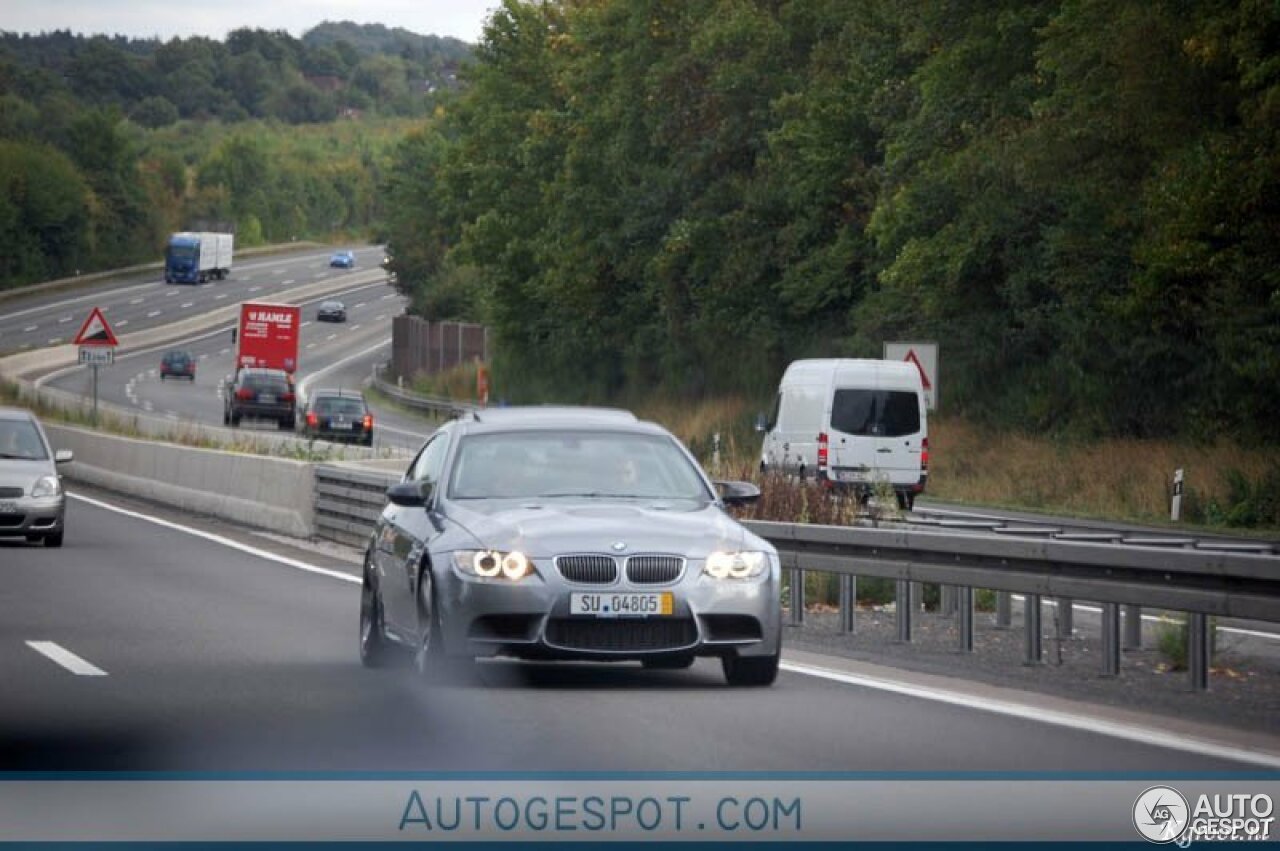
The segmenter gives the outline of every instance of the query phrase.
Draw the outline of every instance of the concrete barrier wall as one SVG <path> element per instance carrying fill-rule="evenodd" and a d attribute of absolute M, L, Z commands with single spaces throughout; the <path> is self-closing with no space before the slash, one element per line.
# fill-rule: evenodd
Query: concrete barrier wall
<path fill-rule="evenodd" d="M 294 460 L 195 448 L 108 435 L 81 428 L 45 423 L 45 428 L 55 449 L 71 449 L 76 459 L 61 469 L 66 478 L 166 504 L 185 511 L 224 518 L 232 521 L 298 537 L 311 537 L 314 533 L 314 464 Z"/>

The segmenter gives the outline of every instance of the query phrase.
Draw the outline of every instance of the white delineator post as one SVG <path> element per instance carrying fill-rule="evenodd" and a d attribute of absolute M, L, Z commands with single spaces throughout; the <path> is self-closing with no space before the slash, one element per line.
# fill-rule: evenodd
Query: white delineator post
<path fill-rule="evenodd" d="M 1180 514 L 1183 491 L 1183 483 L 1184 471 L 1181 467 L 1175 470 L 1173 488 L 1173 493 L 1171 509 L 1171 520 L 1176 522 L 1180 520 Z"/>

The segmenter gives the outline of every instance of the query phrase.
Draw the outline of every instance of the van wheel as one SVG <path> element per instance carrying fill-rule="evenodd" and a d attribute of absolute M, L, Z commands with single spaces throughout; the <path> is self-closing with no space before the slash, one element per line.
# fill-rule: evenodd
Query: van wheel
<path fill-rule="evenodd" d="M 896 493 L 898 508 L 904 511 L 909 511 L 913 510 L 915 495 L 911 493 L 900 491 Z"/>

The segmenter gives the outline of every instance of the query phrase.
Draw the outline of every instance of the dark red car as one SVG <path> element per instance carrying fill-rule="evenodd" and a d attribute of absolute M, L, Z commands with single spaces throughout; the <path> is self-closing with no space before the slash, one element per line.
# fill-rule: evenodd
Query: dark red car
<path fill-rule="evenodd" d="M 176 377 L 187 378 L 194 382 L 196 375 L 196 362 L 189 352 L 182 350 L 173 350 L 165 353 L 161 361 L 159 373 L 162 380 L 168 377 Z"/>

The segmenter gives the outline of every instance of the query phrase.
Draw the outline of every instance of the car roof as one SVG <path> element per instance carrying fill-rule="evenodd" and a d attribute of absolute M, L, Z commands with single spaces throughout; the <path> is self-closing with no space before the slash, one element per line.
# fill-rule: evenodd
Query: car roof
<path fill-rule="evenodd" d="M 457 421 L 461 429 L 468 433 L 479 433 L 526 430 L 564 430 L 617 431 L 669 435 L 666 429 L 654 423 L 640 420 L 632 413 L 623 409 L 579 406 L 546 405 L 542 406 L 521 406 L 494 408 L 467 412 Z"/>
<path fill-rule="evenodd" d="M 320 396 L 350 398 L 363 400 L 364 396 L 361 391 L 337 388 L 319 388 L 313 389 L 310 393 L 310 398 L 314 399 Z"/>

